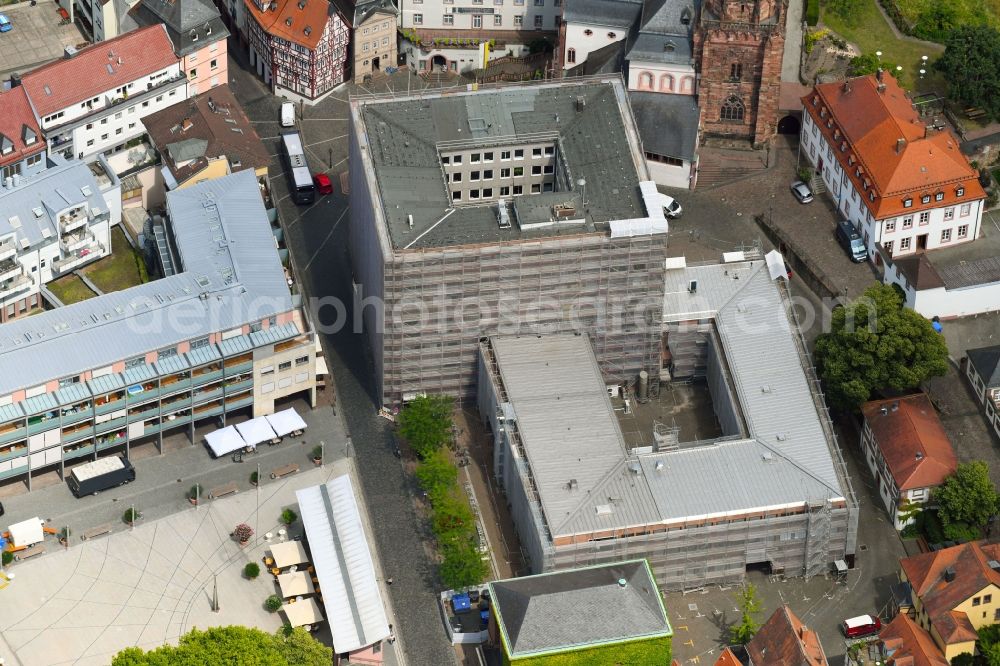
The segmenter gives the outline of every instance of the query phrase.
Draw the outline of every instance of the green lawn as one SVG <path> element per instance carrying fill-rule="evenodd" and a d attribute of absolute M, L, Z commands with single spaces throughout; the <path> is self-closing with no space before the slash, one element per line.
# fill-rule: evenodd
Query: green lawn
<path fill-rule="evenodd" d="M 116 226 L 112 231 L 112 243 L 113 253 L 108 257 L 102 259 L 81 269 L 84 274 L 100 289 L 105 293 L 120 291 L 149 281 L 144 269 L 139 268 L 142 258 L 127 241 L 122 230 Z"/>
<path fill-rule="evenodd" d="M 942 2 L 946 2 L 955 13 L 957 20 L 957 25 L 976 24 L 986 23 L 1000 29 L 1000 0 L 895 0 L 902 13 L 911 23 L 916 24 L 921 16 L 929 9 L 933 8 Z"/>
<path fill-rule="evenodd" d="M 47 284 L 47 288 L 61 301 L 66 305 L 83 301 L 97 296 L 78 276 L 70 274 Z"/>
<path fill-rule="evenodd" d="M 921 92 L 934 91 L 943 95 L 947 92 L 944 78 L 929 66 L 943 50 L 943 46 L 933 49 L 923 45 L 904 40 L 898 40 L 876 6 L 877 0 L 864 0 L 862 7 L 858 14 L 855 27 L 849 27 L 840 17 L 824 8 L 821 13 L 821 22 L 850 42 L 857 44 L 864 53 L 882 52 L 882 59 L 903 67 L 900 77 L 900 82 L 905 89 Z M 918 77 L 923 55 L 929 56 L 927 72 L 923 80 Z"/>

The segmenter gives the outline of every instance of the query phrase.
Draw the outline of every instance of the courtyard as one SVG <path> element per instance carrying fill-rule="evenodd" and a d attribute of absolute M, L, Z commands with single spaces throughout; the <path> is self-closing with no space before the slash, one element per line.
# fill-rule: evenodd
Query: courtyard
<path fill-rule="evenodd" d="M 64 23 L 57 12 L 58 6 L 53 0 L 41 0 L 33 7 L 28 1 L 4 6 L 2 12 L 10 18 L 14 29 L 0 35 L 0 80 L 6 80 L 13 73 L 23 74 L 49 61 L 61 58 L 65 47 L 85 45 L 87 41 L 75 24 Z"/>

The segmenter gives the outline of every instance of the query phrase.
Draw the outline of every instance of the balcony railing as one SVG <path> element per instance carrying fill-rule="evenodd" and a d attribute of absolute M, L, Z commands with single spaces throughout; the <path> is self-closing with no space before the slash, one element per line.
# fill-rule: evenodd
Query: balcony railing
<path fill-rule="evenodd" d="M 94 234 L 85 228 L 83 231 L 76 233 L 68 233 L 63 235 L 60 239 L 60 247 L 63 252 L 69 254 L 90 246 L 95 240 Z"/>
<path fill-rule="evenodd" d="M 81 265 L 97 258 L 103 253 L 103 247 L 98 243 L 94 242 L 89 245 L 70 254 L 66 257 L 61 258 L 52 262 L 52 267 L 54 273 L 61 274 L 70 271 Z"/>
<path fill-rule="evenodd" d="M 67 214 L 60 216 L 59 221 L 62 233 L 68 233 L 85 226 L 88 225 L 89 217 L 85 208 L 77 208 Z"/>
<path fill-rule="evenodd" d="M 23 268 L 19 262 L 15 259 L 7 259 L 0 261 L 0 284 L 14 279 L 23 274 Z"/>
<path fill-rule="evenodd" d="M 31 286 L 34 282 L 29 275 L 21 274 L 5 283 L 0 283 L 0 300 L 4 299 L 13 294 L 24 290 Z"/>
<path fill-rule="evenodd" d="M 49 141 L 51 148 L 56 148 L 72 141 L 72 133 L 68 134 L 50 137 Z"/>
<path fill-rule="evenodd" d="M 4 241 L 0 241 L 0 261 L 4 261 L 16 257 L 17 251 L 17 247 L 15 243 L 12 239 L 9 239 Z"/>

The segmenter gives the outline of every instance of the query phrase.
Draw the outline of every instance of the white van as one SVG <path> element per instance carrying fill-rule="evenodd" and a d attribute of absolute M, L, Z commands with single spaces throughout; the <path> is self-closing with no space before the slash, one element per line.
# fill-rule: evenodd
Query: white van
<path fill-rule="evenodd" d="M 295 108 L 293 102 L 285 102 L 281 104 L 280 117 L 280 123 L 282 127 L 292 127 L 295 123 Z"/>
<path fill-rule="evenodd" d="M 661 206 L 663 207 L 664 214 L 667 218 L 672 219 L 679 218 L 682 214 L 683 210 L 680 204 L 673 198 L 665 194 L 660 193 Z"/>

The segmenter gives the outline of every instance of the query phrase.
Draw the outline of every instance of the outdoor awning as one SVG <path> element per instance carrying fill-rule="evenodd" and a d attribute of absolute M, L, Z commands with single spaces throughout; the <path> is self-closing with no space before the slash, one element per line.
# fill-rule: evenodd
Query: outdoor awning
<path fill-rule="evenodd" d="M 280 574 L 277 578 L 281 592 L 282 598 L 290 598 L 315 593 L 315 588 L 307 572 L 303 571 L 296 571 L 296 572 Z"/>
<path fill-rule="evenodd" d="M 293 407 L 264 417 L 277 436 L 282 437 L 296 430 L 303 430 L 308 426 Z"/>
<path fill-rule="evenodd" d="M 291 627 L 295 627 L 314 624 L 323 621 L 320 607 L 312 597 L 296 603 L 285 604 L 280 608 L 285 614 Z"/>
<path fill-rule="evenodd" d="M 294 565 L 308 562 L 308 558 L 304 547 L 300 541 L 288 541 L 271 545 L 270 550 L 273 558 L 275 562 L 274 566 L 278 568 L 283 568 Z"/>
<path fill-rule="evenodd" d="M 342 474 L 325 484 L 302 489 L 295 492 L 320 588 L 323 592 L 324 606 L 329 623 L 335 653 L 352 652 L 385 639 L 390 634 L 385 610 L 370 551 L 350 477 Z"/>
<path fill-rule="evenodd" d="M 316 372 L 317 376 L 324 376 L 329 374 L 329 372 L 325 357 L 321 356 L 316 356 Z"/>
<path fill-rule="evenodd" d="M 232 425 L 209 433 L 205 437 L 215 456 L 220 456 L 240 449 L 245 447 L 246 443 L 237 431 Z"/>
<path fill-rule="evenodd" d="M 277 437 L 265 418 L 259 417 L 242 423 L 237 424 L 235 427 L 247 445 L 254 446 L 260 443 L 266 442 Z"/>
<path fill-rule="evenodd" d="M 43 522 L 40 518 L 36 517 L 9 526 L 8 528 L 12 543 L 16 547 L 29 546 L 44 541 Z"/>

